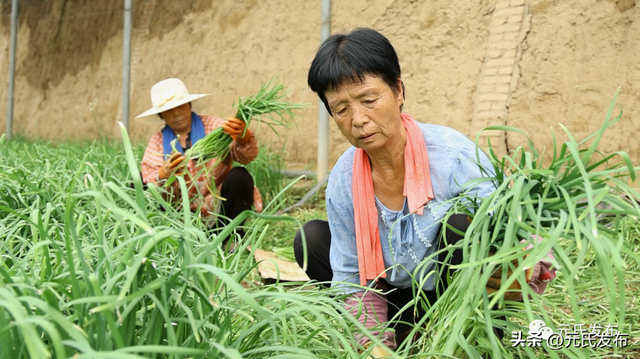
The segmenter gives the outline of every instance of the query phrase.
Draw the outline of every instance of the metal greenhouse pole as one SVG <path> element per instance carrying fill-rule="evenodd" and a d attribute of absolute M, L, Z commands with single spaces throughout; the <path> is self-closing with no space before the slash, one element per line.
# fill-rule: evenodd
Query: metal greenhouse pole
<path fill-rule="evenodd" d="M 328 171 L 329 143 L 329 114 L 326 109 L 323 102 L 319 101 L 318 147 L 317 168 L 317 180 L 319 184 L 327 175 Z M 332 0 L 322 0 L 321 9 L 321 43 L 325 41 L 331 34 L 331 14 Z"/>
<path fill-rule="evenodd" d="M 10 54 L 9 75 L 8 96 L 7 119 L 7 126 L 6 135 L 7 139 L 11 139 L 12 133 L 13 112 L 14 96 L 15 63 L 17 27 L 18 0 L 12 0 L 11 24 L 10 35 Z"/>
<path fill-rule="evenodd" d="M 123 53 L 123 78 L 122 101 L 122 122 L 127 130 L 129 130 L 129 112 L 130 78 L 131 47 L 131 39 L 132 35 L 131 26 L 131 16 L 132 0 L 124 0 L 125 7 L 124 16 L 124 30 Z"/>

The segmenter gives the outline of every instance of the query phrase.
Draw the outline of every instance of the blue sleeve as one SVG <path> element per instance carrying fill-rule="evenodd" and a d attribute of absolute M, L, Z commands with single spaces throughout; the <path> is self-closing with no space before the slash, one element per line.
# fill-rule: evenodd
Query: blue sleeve
<path fill-rule="evenodd" d="M 356 285 L 360 285 L 359 271 L 355 230 L 355 223 L 353 211 L 352 197 L 350 193 L 346 193 L 352 186 L 343 186 L 339 181 L 332 189 L 327 188 L 326 207 L 331 234 L 330 260 L 333 273 L 333 286 L 340 292 L 347 294 L 363 290 L 345 283 L 351 283 Z"/>
<path fill-rule="evenodd" d="M 475 143 L 467 139 L 460 151 L 460 155 L 453 159 L 457 163 L 451 174 L 449 188 L 451 192 L 451 196 L 455 197 L 468 190 L 467 194 L 471 196 L 475 195 L 480 198 L 485 198 L 492 194 L 496 189 L 494 181 L 489 180 L 495 177 L 495 171 L 490 161 L 484 152 L 480 151 L 480 162 L 479 164 L 475 149 Z M 477 181 L 484 178 L 484 181 Z"/>

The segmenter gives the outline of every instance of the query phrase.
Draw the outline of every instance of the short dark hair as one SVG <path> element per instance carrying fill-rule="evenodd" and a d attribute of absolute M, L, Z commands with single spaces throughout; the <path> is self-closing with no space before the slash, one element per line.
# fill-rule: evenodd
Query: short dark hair
<path fill-rule="evenodd" d="M 331 115 L 331 111 L 325 94 L 329 90 L 336 90 L 344 81 L 362 81 L 367 74 L 381 78 L 394 92 L 398 91 L 398 81 L 401 77 L 401 71 L 397 55 L 395 50 L 387 38 L 377 31 L 369 28 L 358 28 L 347 34 L 335 34 L 326 39 L 320 46 L 312 63 L 308 75 L 308 86 L 318 95 Z M 401 84 L 403 91 L 405 84 Z"/>

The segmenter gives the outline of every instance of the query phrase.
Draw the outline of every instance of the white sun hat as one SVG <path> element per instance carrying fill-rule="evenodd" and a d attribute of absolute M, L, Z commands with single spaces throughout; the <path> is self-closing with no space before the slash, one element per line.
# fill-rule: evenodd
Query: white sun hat
<path fill-rule="evenodd" d="M 182 81 L 176 78 L 170 78 L 157 83 L 151 88 L 150 92 L 152 104 L 152 108 L 135 117 L 138 118 L 158 114 L 168 110 L 190 102 L 205 96 L 209 96 L 211 94 L 190 94 Z"/>

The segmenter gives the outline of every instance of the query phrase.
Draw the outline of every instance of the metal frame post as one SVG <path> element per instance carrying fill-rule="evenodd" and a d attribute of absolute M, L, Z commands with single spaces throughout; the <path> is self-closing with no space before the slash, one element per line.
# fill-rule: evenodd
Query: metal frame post
<path fill-rule="evenodd" d="M 123 53 L 123 78 L 122 101 L 122 121 L 126 129 L 129 130 L 129 108 L 130 86 L 131 49 L 132 26 L 131 19 L 132 0 L 124 0 L 125 7 L 124 16 L 124 30 Z"/>
<path fill-rule="evenodd" d="M 10 37 L 10 54 L 9 75 L 8 96 L 7 119 L 7 126 L 6 135 L 7 139 L 11 139 L 12 135 L 13 119 L 14 95 L 15 67 L 16 43 L 18 26 L 17 26 L 18 0 L 12 0 L 11 24 Z"/>
<path fill-rule="evenodd" d="M 317 181 L 320 182 L 327 176 L 328 172 L 329 142 L 329 114 L 325 107 L 323 102 L 320 99 L 319 104 L 318 144 L 317 173 Z M 331 34 L 331 14 L 332 0 L 322 0 L 321 9 L 321 43 L 325 41 Z"/>

